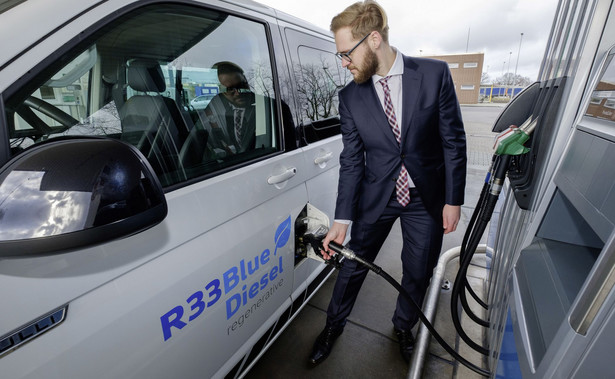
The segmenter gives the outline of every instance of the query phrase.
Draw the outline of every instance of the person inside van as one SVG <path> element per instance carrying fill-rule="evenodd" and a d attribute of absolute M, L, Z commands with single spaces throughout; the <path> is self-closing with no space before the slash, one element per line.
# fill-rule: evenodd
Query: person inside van
<path fill-rule="evenodd" d="M 221 92 L 212 98 L 204 111 L 206 118 L 206 128 L 209 132 L 209 143 L 214 151 L 220 154 L 236 154 L 254 149 L 256 140 L 256 120 L 257 112 L 255 104 L 255 95 L 250 88 L 242 68 L 232 62 L 224 61 L 214 64 L 211 68 L 216 69 L 220 84 Z"/>

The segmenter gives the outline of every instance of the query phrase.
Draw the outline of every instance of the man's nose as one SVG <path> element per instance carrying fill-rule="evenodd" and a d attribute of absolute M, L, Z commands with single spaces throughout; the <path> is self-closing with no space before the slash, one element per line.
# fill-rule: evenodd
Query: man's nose
<path fill-rule="evenodd" d="M 347 68 L 349 66 L 351 62 L 348 61 L 344 59 L 342 61 L 342 66 L 343 68 Z"/>

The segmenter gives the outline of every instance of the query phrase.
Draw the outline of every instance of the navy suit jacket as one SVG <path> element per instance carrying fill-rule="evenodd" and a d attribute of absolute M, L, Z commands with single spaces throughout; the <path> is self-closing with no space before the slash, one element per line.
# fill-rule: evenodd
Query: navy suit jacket
<path fill-rule="evenodd" d="M 339 93 L 339 108 L 344 148 L 340 156 L 340 173 L 335 218 L 375 223 L 383 212 L 395 188 L 395 182 L 403 162 L 411 177 L 427 210 L 441 224 L 443 204 L 463 205 L 466 173 L 466 141 L 460 109 L 447 63 L 429 59 L 404 57 L 402 126 L 401 144 L 397 142 L 378 97 L 371 79 L 362 84 L 350 83 Z"/>

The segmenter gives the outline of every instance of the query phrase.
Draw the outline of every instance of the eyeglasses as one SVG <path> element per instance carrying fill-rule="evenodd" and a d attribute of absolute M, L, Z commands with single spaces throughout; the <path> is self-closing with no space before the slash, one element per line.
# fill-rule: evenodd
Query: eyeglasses
<path fill-rule="evenodd" d="M 364 37 L 352 48 L 346 52 L 338 52 L 334 55 L 341 60 L 350 63 L 352 62 L 350 55 L 371 33 L 371 32 Z"/>
<path fill-rule="evenodd" d="M 229 93 L 236 93 L 240 94 L 247 93 L 251 92 L 250 89 L 243 88 L 237 87 L 226 87 L 226 88 L 224 91 L 224 92 Z"/>

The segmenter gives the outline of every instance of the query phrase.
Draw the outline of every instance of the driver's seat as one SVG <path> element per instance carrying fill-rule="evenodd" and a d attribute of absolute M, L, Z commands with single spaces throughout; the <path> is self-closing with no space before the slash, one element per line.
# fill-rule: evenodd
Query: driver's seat
<path fill-rule="evenodd" d="M 165 80 L 160 65 L 155 60 L 147 59 L 135 59 L 128 62 L 126 77 L 127 84 L 134 91 L 140 93 L 127 99 L 119 111 L 122 128 L 122 140 L 135 146 L 147 157 L 156 172 L 161 176 L 177 171 L 179 150 L 188 134 L 188 128 L 183 121 L 178 107 L 174 100 L 160 95 L 166 88 Z"/>

